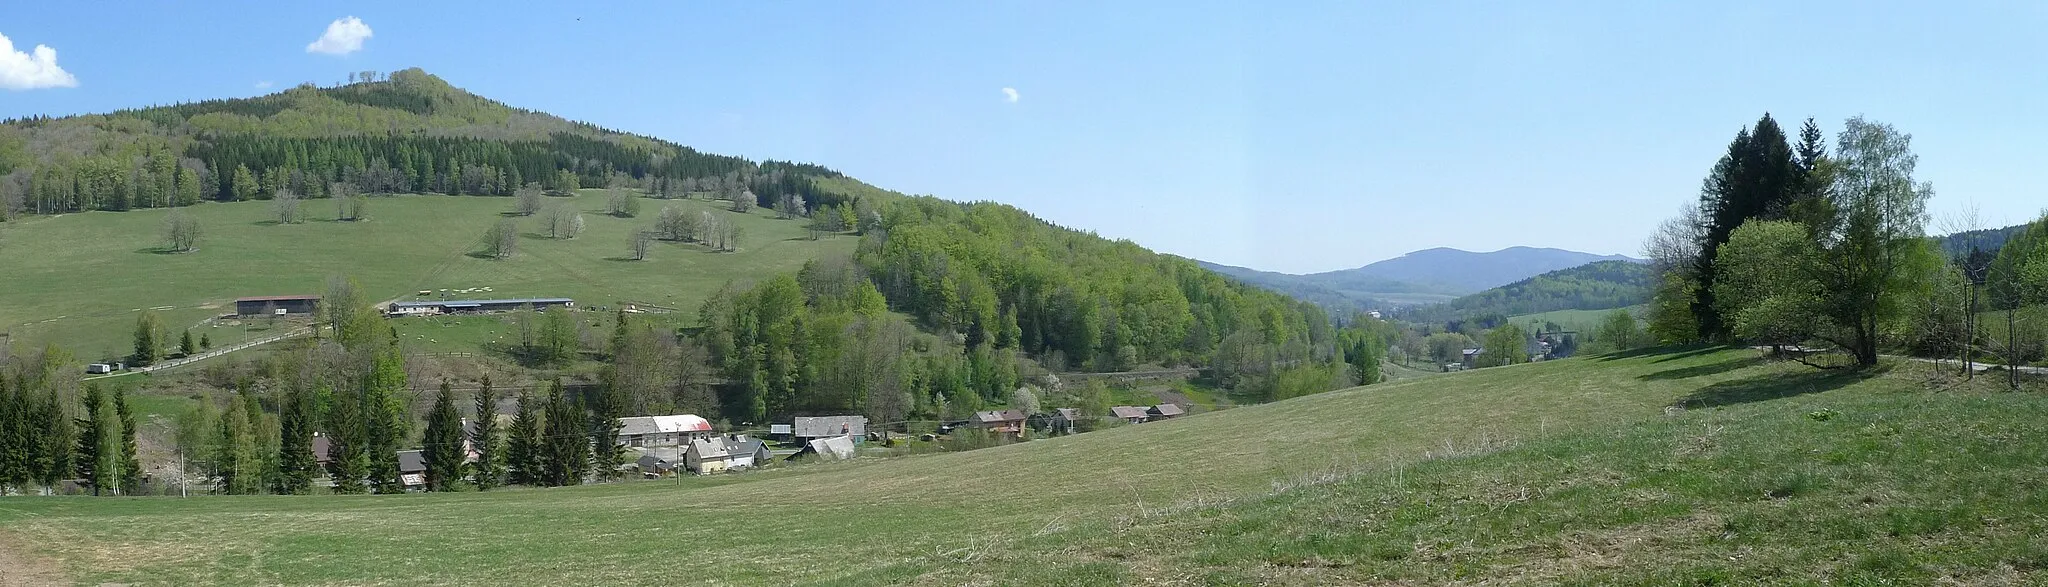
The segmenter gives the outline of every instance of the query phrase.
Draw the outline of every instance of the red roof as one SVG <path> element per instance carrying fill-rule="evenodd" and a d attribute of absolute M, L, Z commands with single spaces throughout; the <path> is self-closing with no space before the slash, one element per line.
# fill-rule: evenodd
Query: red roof
<path fill-rule="evenodd" d="M 237 302 L 284 301 L 319 300 L 322 296 L 314 295 L 280 295 L 278 296 L 264 296 L 242 297 L 235 300 Z"/>

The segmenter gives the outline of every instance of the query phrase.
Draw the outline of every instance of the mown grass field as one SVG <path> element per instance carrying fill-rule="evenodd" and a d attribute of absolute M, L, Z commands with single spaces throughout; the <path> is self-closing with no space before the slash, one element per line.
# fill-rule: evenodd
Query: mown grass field
<path fill-rule="evenodd" d="M 1601 310 L 1560 310 L 1508 317 L 1508 323 L 1514 324 L 1527 330 L 1533 324 L 1540 326 L 1547 322 L 1557 324 L 1568 330 L 1584 333 L 1592 333 L 1615 309 Z M 1624 307 L 1640 320 L 1645 307 L 1644 305 Z"/>
<path fill-rule="evenodd" d="M 418 290 L 492 288 L 455 296 L 494 297 L 558 296 L 574 298 L 585 305 L 615 305 L 624 300 L 670 307 L 692 314 L 706 296 L 728 280 L 756 278 L 796 269 L 809 259 L 850 252 L 857 240 L 848 234 L 810 241 L 801 221 L 777 220 L 765 209 L 741 216 L 725 211 L 725 202 L 643 199 L 639 218 L 618 218 L 604 214 L 606 192 L 587 189 L 572 201 L 586 219 L 586 233 L 573 240 L 548 239 L 539 218 L 524 218 L 518 256 L 503 262 L 472 257 L 486 229 L 513 208 L 513 198 L 426 195 L 371 198 L 366 222 L 337 222 L 333 200 L 305 201 L 305 224 L 275 225 L 271 202 L 207 203 L 182 210 L 200 221 L 204 233 L 194 253 L 159 254 L 164 210 L 93 212 L 16 220 L 0 228 L 0 330 L 12 334 L 17 349 L 55 342 L 90 360 L 127 354 L 138 312 L 155 307 L 174 332 L 233 309 L 232 300 L 245 295 L 322 294 L 329 276 L 352 276 L 378 299 L 410 298 Z M 715 253 L 702 246 L 657 242 L 646 261 L 626 261 L 631 231 L 649 228 L 664 205 L 707 210 L 736 220 L 744 232 L 740 252 Z M 240 339 L 234 328 L 208 328 L 220 345 Z M 570 198 L 548 198 L 549 206 Z"/>
<path fill-rule="evenodd" d="M 1925 374 L 1906 364 L 1881 373 L 1824 372 L 1758 360 L 1751 351 L 1702 349 L 1575 359 L 1428 377 L 980 451 L 802 466 L 705 479 L 476 494 L 145 499 L 31 498 L 0 500 L 0 542 L 76 581 L 151 584 L 648 584 L 961 585 L 1490 583 L 1735 584 L 1768 583 L 2026 584 L 2048 579 L 2048 522 L 2048 394 L 1928 387 Z"/>

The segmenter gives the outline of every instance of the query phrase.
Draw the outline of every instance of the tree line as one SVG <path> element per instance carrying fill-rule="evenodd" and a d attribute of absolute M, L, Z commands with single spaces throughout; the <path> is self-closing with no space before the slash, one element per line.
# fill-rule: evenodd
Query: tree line
<path fill-rule="evenodd" d="M 530 182 L 558 191 L 631 184 L 671 198 L 707 191 L 731 198 L 744 191 L 756 197 L 749 205 L 773 206 L 791 196 L 811 207 L 842 203 L 838 195 L 815 185 L 815 179 L 842 177 L 838 172 L 814 165 L 713 155 L 664 141 L 617 132 L 516 109 L 457 90 L 416 69 L 393 73 L 388 79 L 331 88 L 302 87 L 260 98 L 209 101 L 77 117 L 10 120 L 0 127 L 0 218 L 17 211 L 41 214 L 185 206 L 205 200 L 238 201 L 272 199 L 285 192 L 304 198 L 340 197 L 338 186 L 356 193 L 442 193 L 454 195 L 509 195 Z"/>
<path fill-rule="evenodd" d="M 2000 344 L 1977 331 L 1978 289 L 1988 290 L 1991 307 L 2013 313 L 2048 299 L 2048 256 L 2031 226 L 1995 250 L 1947 251 L 1941 240 L 1925 237 L 1932 186 L 1915 178 L 1917 156 L 1911 151 L 1911 136 L 1882 123 L 1858 117 L 1847 120 L 1830 146 L 1823 131 L 1809 118 L 1794 145 L 1768 114 L 1739 133 L 1704 181 L 1699 202 L 1663 224 L 1645 246 L 1658 275 L 1648 317 L 1650 334 L 1663 342 L 1745 342 L 1782 348 L 1816 344 L 1839 350 L 1857 366 L 1874 365 L 1888 349 L 1938 356 L 1969 358 L 2001 350 L 2011 365 L 2031 360 L 2013 334 Z"/>

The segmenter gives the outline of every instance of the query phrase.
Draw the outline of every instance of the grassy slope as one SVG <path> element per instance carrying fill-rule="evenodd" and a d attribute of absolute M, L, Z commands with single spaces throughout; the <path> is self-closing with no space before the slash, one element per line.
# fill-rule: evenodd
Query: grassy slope
<path fill-rule="evenodd" d="M 958 584 L 1090 584 L 1158 579 L 1208 583 L 1527 580 L 1643 583 L 1722 578 L 1803 582 L 1884 576 L 2034 579 L 2048 566 L 2048 547 L 2026 539 L 2048 530 L 2048 496 L 2036 482 L 2048 452 L 2048 399 L 2039 394 L 1927 393 L 1913 374 L 1840 375 L 1757 361 L 1746 351 L 1700 351 L 1609 360 L 1578 359 L 1430 377 L 983 451 L 792 468 L 702 480 L 452 495 L 167 499 L 17 499 L 0 503 L 0 525 L 84 581 L 257 584 L 508 581 L 516 583 L 641 583 L 682 576 L 699 583 Z M 1839 413 L 1825 422 L 1806 417 L 1823 406 Z"/>
<path fill-rule="evenodd" d="M 1527 329 L 1533 323 L 1539 326 L 1546 322 L 1556 323 L 1568 330 L 1584 333 L 1589 333 L 1595 330 L 1614 309 L 1602 309 L 1600 310 L 1561 310 L 1513 316 L 1508 318 L 1508 322 Z M 1646 306 L 1638 305 L 1625 308 L 1640 318 Z"/>
<path fill-rule="evenodd" d="M 88 359 L 126 354 L 137 309 L 162 307 L 166 325 L 179 329 L 232 308 L 232 298 L 251 295 L 321 293 L 328 276 L 352 275 L 379 299 L 407 296 L 420 289 L 492 287 L 493 292 L 466 294 L 479 297 L 567 296 L 589 305 L 612 305 L 627 299 L 693 311 L 721 283 L 795 270 L 807 260 L 829 253 L 851 252 L 856 239 L 845 235 L 810 242 L 800 222 L 777 220 L 761 209 L 741 219 L 743 249 L 735 254 L 711 253 L 701 246 L 657 243 L 647 262 L 625 261 L 629 231 L 650 227 L 663 204 L 718 210 L 723 202 L 644 200 L 641 217 L 626 219 L 603 215 L 605 192 L 588 189 L 575 200 L 586 219 L 587 233 L 574 240 L 544 239 L 539 219 L 523 219 L 520 255 L 502 262 L 469 257 L 485 229 L 513 206 L 510 197 L 411 196 L 372 199 L 367 223 L 335 222 L 332 200 L 309 200 L 303 208 L 310 221 L 297 225 L 273 225 L 270 202 L 199 205 L 188 209 L 205 229 L 198 252 L 172 255 L 155 253 L 165 210 L 94 212 L 24 220 L 7 228 L 0 261 L 0 331 L 12 332 L 19 346 L 55 341 Z M 240 328 L 211 329 L 218 344 L 233 342 Z"/>

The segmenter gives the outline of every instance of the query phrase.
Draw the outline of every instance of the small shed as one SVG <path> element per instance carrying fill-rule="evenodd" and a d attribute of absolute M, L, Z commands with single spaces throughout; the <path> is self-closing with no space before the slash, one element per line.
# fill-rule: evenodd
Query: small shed
<path fill-rule="evenodd" d="M 1111 415 L 1116 418 L 1124 420 L 1130 423 L 1142 423 L 1150 419 L 1151 415 L 1150 409 L 1146 407 L 1134 406 L 1113 406 L 1111 409 Z"/>
<path fill-rule="evenodd" d="M 408 490 L 423 490 L 426 486 L 426 467 L 422 450 L 402 450 L 397 452 L 401 484 Z"/>
<path fill-rule="evenodd" d="M 1156 405 L 1150 409 L 1148 415 L 1153 419 L 1168 419 L 1184 415 L 1186 412 L 1181 406 L 1171 403 Z"/>
<path fill-rule="evenodd" d="M 310 314 L 316 312 L 321 297 L 316 295 L 281 295 L 277 296 L 263 296 L 243 297 L 235 300 L 237 316 L 273 315 L 278 314 Z"/>

